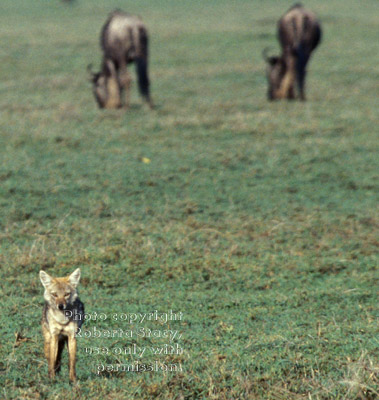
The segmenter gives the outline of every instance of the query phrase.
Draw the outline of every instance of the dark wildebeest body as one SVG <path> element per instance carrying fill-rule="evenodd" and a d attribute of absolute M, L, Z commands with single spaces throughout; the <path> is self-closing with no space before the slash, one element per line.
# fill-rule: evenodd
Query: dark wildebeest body
<path fill-rule="evenodd" d="M 278 34 L 282 52 L 281 57 L 265 57 L 268 64 L 268 77 L 269 85 L 268 96 L 270 100 L 287 98 L 292 99 L 296 98 L 295 91 L 295 82 L 297 84 L 299 95 L 301 100 L 305 100 L 305 87 L 306 67 L 312 53 L 319 43 L 321 39 L 321 27 L 314 13 L 303 8 L 302 4 L 296 4 L 278 21 Z"/>
<path fill-rule="evenodd" d="M 118 108 L 122 106 L 122 95 L 124 88 L 126 91 L 126 107 L 129 107 L 129 95 L 131 80 L 127 69 L 127 65 L 134 62 L 136 66 L 138 85 L 140 93 L 149 106 L 152 106 L 150 95 L 150 84 L 148 74 L 148 35 L 147 30 L 141 19 L 138 17 L 117 10 L 112 12 L 102 29 L 101 36 L 101 47 L 103 51 L 103 57 L 102 68 L 99 73 L 92 73 L 93 91 L 100 108 Z"/>

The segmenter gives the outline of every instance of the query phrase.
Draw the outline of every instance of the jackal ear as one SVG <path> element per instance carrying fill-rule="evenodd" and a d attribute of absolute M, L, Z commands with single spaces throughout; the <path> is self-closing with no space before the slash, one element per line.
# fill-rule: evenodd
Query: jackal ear
<path fill-rule="evenodd" d="M 75 288 L 76 288 L 79 283 L 80 278 L 80 274 L 81 274 L 80 270 L 78 267 L 69 277 L 69 281 L 71 285 Z"/>
<path fill-rule="evenodd" d="M 50 285 L 52 281 L 52 277 L 48 275 L 45 271 L 41 270 L 39 274 L 40 275 L 40 279 L 44 287 L 46 288 Z"/>

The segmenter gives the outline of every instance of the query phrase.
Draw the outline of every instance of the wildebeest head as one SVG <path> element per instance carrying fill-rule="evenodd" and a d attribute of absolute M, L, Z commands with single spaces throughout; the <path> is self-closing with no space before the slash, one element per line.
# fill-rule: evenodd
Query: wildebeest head
<path fill-rule="evenodd" d="M 93 85 L 93 92 L 96 100 L 100 108 L 117 108 L 121 107 L 120 86 L 118 81 L 118 77 L 116 69 L 113 62 L 110 60 L 106 60 L 104 63 L 101 71 L 97 73 L 92 72 L 91 65 L 88 66 L 87 69 L 90 74 L 90 79 Z"/>
<path fill-rule="evenodd" d="M 268 96 L 269 100 L 281 99 L 282 98 L 291 97 L 290 91 L 293 84 L 292 80 L 293 80 L 292 74 L 289 74 L 290 69 L 292 64 L 289 57 L 284 56 L 267 56 L 267 48 L 263 52 L 263 56 L 267 64 L 267 71 L 268 87 Z"/>

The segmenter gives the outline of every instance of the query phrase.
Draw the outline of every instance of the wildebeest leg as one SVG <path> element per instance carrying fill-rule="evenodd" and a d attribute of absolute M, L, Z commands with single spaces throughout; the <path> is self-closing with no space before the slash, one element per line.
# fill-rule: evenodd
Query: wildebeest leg
<path fill-rule="evenodd" d="M 125 81 L 124 85 L 125 91 L 125 108 L 129 108 L 130 104 L 131 80 L 131 78 L 127 72 L 125 75 Z"/>
<path fill-rule="evenodd" d="M 131 78 L 127 69 L 126 64 L 122 64 L 124 65 L 120 65 L 120 68 L 118 73 L 121 90 L 125 90 L 125 108 L 129 108 L 130 104 L 130 96 Z"/>
<path fill-rule="evenodd" d="M 305 50 L 303 45 L 301 44 L 299 47 L 297 54 L 296 69 L 297 87 L 298 85 L 299 95 L 301 100 L 304 101 L 306 100 L 305 95 L 305 83 L 306 71 L 306 67 L 309 57 L 306 50 Z"/>
<path fill-rule="evenodd" d="M 106 64 L 110 74 L 106 81 L 107 99 L 104 108 L 117 108 L 121 107 L 121 90 L 117 71 L 115 65 L 113 61 L 109 59 L 110 60 L 106 60 Z"/>
<path fill-rule="evenodd" d="M 306 100 L 305 91 L 305 79 L 306 71 L 304 70 L 299 73 L 298 78 L 299 95 L 301 100 L 304 101 Z"/>
<path fill-rule="evenodd" d="M 306 73 L 305 64 L 301 63 L 304 60 L 298 60 L 298 66 L 296 76 L 297 80 L 297 84 L 299 92 L 300 100 L 304 101 L 306 100 L 305 93 L 305 79 Z"/>
<path fill-rule="evenodd" d="M 288 69 L 283 78 L 280 87 L 277 94 L 277 98 L 285 99 L 289 99 L 293 98 L 294 86 L 295 78 L 293 69 Z"/>
<path fill-rule="evenodd" d="M 286 97 L 290 100 L 296 99 L 295 98 L 295 92 L 293 84 L 289 89 L 288 92 L 288 97 Z"/>

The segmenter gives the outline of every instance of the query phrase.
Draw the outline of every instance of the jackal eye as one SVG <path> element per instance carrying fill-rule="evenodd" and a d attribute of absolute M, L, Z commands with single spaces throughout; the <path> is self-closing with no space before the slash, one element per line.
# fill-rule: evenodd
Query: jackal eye
<path fill-rule="evenodd" d="M 65 292 L 65 297 L 69 297 L 70 296 L 70 292 L 66 293 Z"/>
<path fill-rule="evenodd" d="M 51 293 L 53 297 L 57 297 L 57 293 L 53 292 L 54 293 Z"/>

